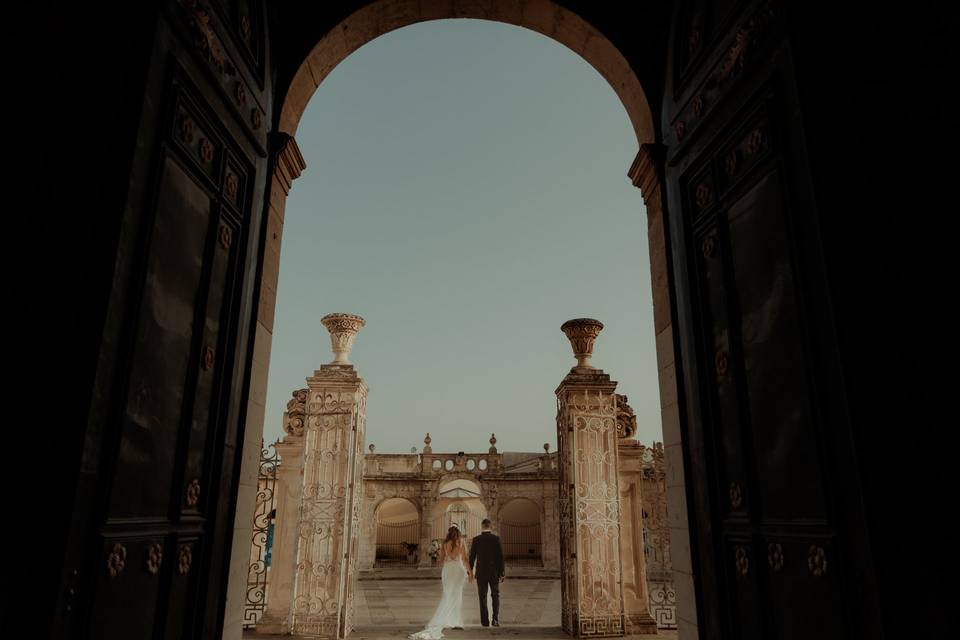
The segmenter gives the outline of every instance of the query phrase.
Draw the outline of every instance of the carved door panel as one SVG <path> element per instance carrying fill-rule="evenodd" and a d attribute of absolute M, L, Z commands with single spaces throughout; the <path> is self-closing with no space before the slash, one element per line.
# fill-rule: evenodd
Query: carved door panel
<path fill-rule="evenodd" d="M 128 638 L 220 637 L 243 440 L 242 427 L 262 217 L 270 91 L 265 74 L 266 33 L 262 3 L 240 0 L 223 7 L 198 0 L 164 2 L 157 17 L 149 69 L 144 71 L 145 92 L 122 227 L 106 340 L 101 352 L 101 373 L 113 394 L 100 397 L 102 421 L 88 431 L 88 442 L 102 442 L 84 451 L 83 467 L 96 470 L 95 480 L 77 500 L 72 522 L 72 541 L 65 564 L 55 637 Z"/>
<path fill-rule="evenodd" d="M 673 31 L 663 117 L 670 237 L 682 387 L 686 405 L 683 436 L 687 461 L 693 565 L 701 638 L 846 638 L 857 632 L 876 637 L 870 625 L 871 585 L 858 583 L 868 562 L 852 536 L 863 523 L 857 484 L 846 475 L 853 461 L 845 418 L 829 409 L 822 374 L 837 357 L 829 331 L 830 322 L 805 156 L 784 6 L 767 2 L 686 3 L 677 13 Z"/>

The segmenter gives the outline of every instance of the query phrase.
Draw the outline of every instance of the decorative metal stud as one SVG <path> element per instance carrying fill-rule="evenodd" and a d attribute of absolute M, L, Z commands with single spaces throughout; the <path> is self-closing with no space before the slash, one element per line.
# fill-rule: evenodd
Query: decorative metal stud
<path fill-rule="evenodd" d="M 162 545 L 158 543 L 153 543 L 148 550 L 146 560 L 146 571 L 152 575 L 157 575 L 162 562 Z"/>
<path fill-rule="evenodd" d="M 235 200 L 238 192 L 239 180 L 235 173 L 229 172 L 225 179 L 225 191 L 228 197 Z"/>
<path fill-rule="evenodd" d="M 114 544 L 108 557 L 107 562 L 107 567 L 108 575 L 112 578 L 119 576 L 124 570 L 127 553 L 126 548 L 121 544 Z"/>
<path fill-rule="evenodd" d="M 724 167 L 728 176 L 733 176 L 737 172 L 739 160 L 739 151 L 735 149 L 728 153 L 724 160 Z"/>
<path fill-rule="evenodd" d="M 253 108 L 251 111 L 251 124 L 254 130 L 258 130 L 262 125 L 262 115 L 259 109 Z"/>
<path fill-rule="evenodd" d="M 189 571 L 192 561 L 192 551 L 189 545 L 181 545 L 179 549 L 178 566 L 178 573 L 181 575 L 186 575 Z"/>
<path fill-rule="evenodd" d="M 682 141 L 685 135 L 686 131 L 686 123 L 683 121 L 678 121 L 674 126 L 674 130 L 678 141 Z"/>
<path fill-rule="evenodd" d="M 695 199 L 698 207 L 702 208 L 711 201 L 712 195 L 712 190 L 709 184 L 705 182 L 698 184 L 695 193 Z"/>
<path fill-rule="evenodd" d="M 749 575 L 749 558 L 748 553 L 745 547 L 739 546 L 735 550 L 735 563 L 738 573 L 743 576 Z"/>
<path fill-rule="evenodd" d="M 194 507 L 198 504 L 200 492 L 200 483 L 198 479 L 194 479 L 189 484 L 186 491 L 186 502 L 189 507 Z"/>
<path fill-rule="evenodd" d="M 695 29 L 690 34 L 688 40 L 689 51 L 692 52 L 699 48 L 701 41 L 701 34 L 699 30 Z"/>
<path fill-rule="evenodd" d="M 729 489 L 729 495 L 731 506 L 735 509 L 739 509 L 742 505 L 742 490 L 739 484 L 735 482 L 731 482 Z"/>
<path fill-rule="evenodd" d="M 693 112 L 696 117 L 699 117 L 702 113 L 704 105 L 704 100 L 702 95 L 698 95 L 693 102 Z"/>
<path fill-rule="evenodd" d="M 213 146 L 207 138 L 201 138 L 198 149 L 198 153 L 201 159 L 205 163 L 209 163 L 213 160 L 214 150 Z"/>
<path fill-rule="evenodd" d="M 728 370 L 729 366 L 729 358 L 728 354 L 724 351 L 719 351 L 716 355 L 715 361 L 716 371 L 718 375 L 722 376 L 726 374 Z"/>
<path fill-rule="evenodd" d="M 768 561 L 769 565 L 773 571 L 777 572 L 781 571 L 784 565 L 784 556 L 781 544 L 777 543 L 770 543 L 768 546 Z"/>
<path fill-rule="evenodd" d="M 241 106 L 245 106 L 247 101 L 246 89 L 242 81 L 237 81 L 234 86 L 234 96 L 237 103 Z"/>
<path fill-rule="evenodd" d="M 193 142 L 193 121 L 188 115 L 180 113 L 178 125 L 179 134 L 182 141 L 189 144 Z"/>
<path fill-rule="evenodd" d="M 715 239 L 711 236 L 704 238 L 702 245 L 702 252 L 704 257 L 709 258 L 713 256 L 715 252 Z"/>
<path fill-rule="evenodd" d="M 224 249 L 229 249 L 232 243 L 232 232 L 231 228 L 227 225 L 221 225 L 219 233 L 219 241 L 221 245 Z"/>
<path fill-rule="evenodd" d="M 211 346 L 206 346 L 203 351 L 201 362 L 201 367 L 205 370 L 209 370 L 213 367 L 215 360 L 215 349 Z"/>
<path fill-rule="evenodd" d="M 809 550 L 808 563 L 808 567 L 811 573 L 817 577 L 822 577 L 827 572 L 827 562 L 826 553 L 824 549 L 816 545 L 811 545 Z"/>

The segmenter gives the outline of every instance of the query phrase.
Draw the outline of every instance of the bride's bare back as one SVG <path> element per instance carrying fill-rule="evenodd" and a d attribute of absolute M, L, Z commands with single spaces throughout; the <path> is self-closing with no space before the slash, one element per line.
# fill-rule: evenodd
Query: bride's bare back
<path fill-rule="evenodd" d="M 463 544 L 462 539 L 455 542 L 449 541 L 445 541 L 442 546 L 440 556 L 440 562 L 442 563 L 448 559 L 452 561 L 458 560 L 462 560 L 465 565 L 467 564 L 467 555 Z"/>

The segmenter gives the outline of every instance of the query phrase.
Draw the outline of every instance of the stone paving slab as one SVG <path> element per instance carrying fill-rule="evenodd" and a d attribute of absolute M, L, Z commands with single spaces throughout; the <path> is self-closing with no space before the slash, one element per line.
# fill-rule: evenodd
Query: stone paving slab
<path fill-rule="evenodd" d="M 360 581 L 355 609 L 355 619 L 358 626 L 374 624 L 399 624 L 412 625 L 418 629 L 431 618 L 442 592 L 441 580 L 377 580 L 379 581 Z M 507 578 L 500 587 L 501 600 L 500 623 L 518 625 L 559 626 L 560 598 L 560 580 L 513 579 Z M 480 625 L 479 604 L 476 583 L 467 583 L 463 590 L 463 608 L 465 625 Z M 493 607 L 488 593 L 488 609 Z"/>

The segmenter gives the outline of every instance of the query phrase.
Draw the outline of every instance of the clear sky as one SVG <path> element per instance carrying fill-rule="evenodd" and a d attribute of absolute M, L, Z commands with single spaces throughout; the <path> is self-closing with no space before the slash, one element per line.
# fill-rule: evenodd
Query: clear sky
<path fill-rule="evenodd" d="M 641 441 L 661 440 L 646 219 L 640 192 L 626 176 L 639 147 L 624 108 L 608 83 L 579 56 L 548 37 L 514 26 L 474 20 L 446 20 L 418 24 L 386 34 L 353 53 L 326 78 L 310 102 L 295 136 L 308 165 L 287 200 L 263 440 L 269 444 L 282 435 L 282 413 L 291 395 L 320 364 L 332 361 L 329 336 L 319 319 L 329 312 L 347 312 L 366 319 L 350 358 L 369 385 L 367 441 L 381 452 L 409 452 L 430 431 L 434 451 L 485 451 L 493 431 L 501 451 L 540 451 L 546 441 L 555 449 L 555 388 L 576 360 L 560 325 L 569 318 L 592 317 L 604 322 L 592 363 L 613 376 L 637 413 Z"/>

